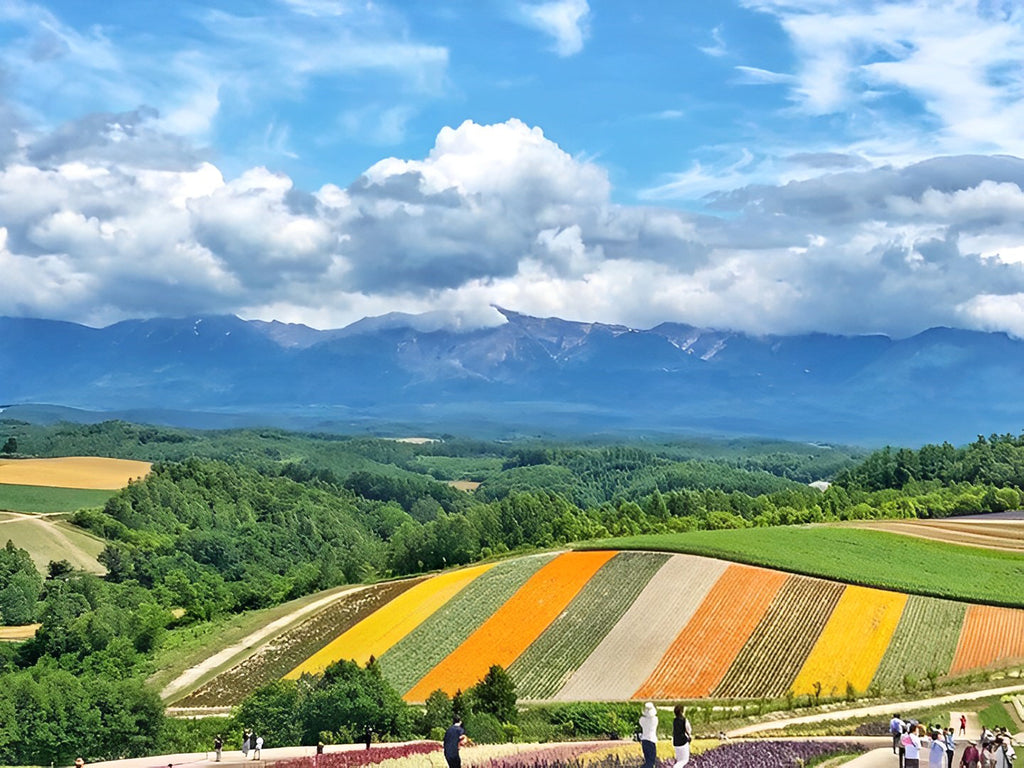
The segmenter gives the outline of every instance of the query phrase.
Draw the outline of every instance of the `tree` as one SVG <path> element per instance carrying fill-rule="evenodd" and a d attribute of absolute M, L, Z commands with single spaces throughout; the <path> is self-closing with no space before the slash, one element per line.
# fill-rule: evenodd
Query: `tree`
<path fill-rule="evenodd" d="M 403 737 L 411 731 L 411 712 L 399 694 L 383 677 L 377 664 L 368 664 L 364 669 L 353 661 L 339 661 L 327 667 L 320 677 L 303 677 L 299 684 L 309 686 L 304 696 L 300 696 L 297 713 L 303 742 L 314 745 L 323 731 L 333 732 L 343 739 L 350 740 L 363 734 L 368 728 L 380 736 Z"/>
<path fill-rule="evenodd" d="M 475 706 L 473 710 L 491 714 L 504 723 L 515 723 L 518 717 L 517 700 L 515 685 L 508 673 L 499 665 L 492 665 L 482 680 L 475 685 L 471 690 Z"/>
<path fill-rule="evenodd" d="M 420 728 L 422 734 L 429 737 L 433 729 L 445 729 L 451 724 L 453 716 L 453 708 L 451 698 L 442 690 L 438 689 L 429 694 L 425 702 L 425 708 Z"/>
<path fill-rule="evenodd" d="M 294 680 L 277 680 L 261 687 L 243 701 L 238 710 L 236 720 L 245 727 L 253 727 L 258 734 L 267 733 L 273 734 L 275 743 L 284 744 L 292 744 L 299 743 L 302 737 L 300 724 L 296 716 L 299 703 L 299 688 Z"/>
<path fill-rule="evenodd" d="M 7 439 L 2 448 L 0 448 L 0 453 L 7 454 L 16 454 L 18 451 L 18 443 L 16 438 L 12 436 Z"/>
<path fill-rule="evenodd" d="M 36 605 L 42 591 L 43 581 L 28 552 L 15 546 L 9 539 L 6 546 L 0 550 L 0 621 L 7 625 L 29 624 L 35 617 Z"/>

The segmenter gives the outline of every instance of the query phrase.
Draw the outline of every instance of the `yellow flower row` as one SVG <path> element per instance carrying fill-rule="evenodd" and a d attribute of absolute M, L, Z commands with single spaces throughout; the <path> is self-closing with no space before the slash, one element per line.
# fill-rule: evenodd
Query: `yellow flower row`
<path fill-rule="evenodd" d="M 289 672 L 285 678 L 296 678 L 305 673 L 318 674 L 335 661 L 351 659 L 364 666 L 371 655 L 378 658 L 475 579 L 495 565 L 491 563 L 443 573 L 426 580 L 407 590 L 344 633 Z"/>
<path fill-rule="evenodd" d="M 848 585 L 793 684 L 795 694 L 820 692 L 822 696 L 843 695 L 849 683 L 858 691 L 866 690 L 891 640 L 907 601 L 908 595 L 856 586 Z"/>

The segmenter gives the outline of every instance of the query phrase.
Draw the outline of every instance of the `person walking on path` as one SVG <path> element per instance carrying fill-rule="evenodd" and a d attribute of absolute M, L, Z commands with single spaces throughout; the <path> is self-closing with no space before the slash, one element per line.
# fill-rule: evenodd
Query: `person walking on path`
<path fill-rule="evenodd" d="M 953 762 L 956 748 L 955 743 L 953 729 L 951 726 L 943 730 L 943 740 L 947 755 L 947 768 L 953 768 Z"/>
<path fill-rule="evenodd" d="M 967 718 L 965 714 L 961 714 L 959 722 L 959 730 L 958 735 L 966 735 Z"/>
<path fill-rule="evenodd" d="M 459 716 L 454 717 L 452 725 L 446 730 L 443 740 L 443 751 L 445 759 L 449 768 L 461 768 L 461 759 L 459 751 L 461 746 L 468 744 L 469 741 Z"/>
<path fill-rule="evenodd" d="M 893 753 L 897 755 L 901 737 L 905 730 L 905 725 L 898 713 L 893 715 L 890 721 L 889 728 L 890 734 L 892 738 L 892 743 Z"/>
<path fill-rule="evenodd" d="M 251 732 L 249 729 L 245 729 L 243 735 L 242 746 L 241 750 L 243 755 L 243 759 L 248 759 L 248 754 L 252 744 L 251 737 Z"/>
<path fill-rule="evenodd" d="M 253 760 L 259 760 L 264 742 L 264 738 L 261 736 L 256 736 L 254 740 Z"/>
<path fill-rule="evenodd" d="M 654 768 L 657 757 L 657 734 L 658 722 L 657 711 L 652 702 L 645 702 L 643 709 L 643 713 L 639 719 L 641 745 L 644 761 L 641 768 Z"/>
<path fill-rule="evenodd" d="M 213 743 L 215 755 L 215 761 L 220 762 L 222 758 L 223 745 L 223 741 L 221 735 L 217 734 L 215 738 Z"/>
<path fill-rule="evenodd" d="M 685 715 L 685 708 L 677 704 L 674 709 L 673 730 L 673 744 L 675 755 L 675 768 L 682 768 L 690 761 L 690 743 L 692 739 L 691 725 Z"/>

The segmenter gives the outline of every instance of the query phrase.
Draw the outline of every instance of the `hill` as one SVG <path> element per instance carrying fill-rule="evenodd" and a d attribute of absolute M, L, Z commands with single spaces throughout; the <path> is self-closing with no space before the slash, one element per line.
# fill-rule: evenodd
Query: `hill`
<path fill-rule="evenodd" d="M 534 555 L 447 572 L 401 587 L 379 585 L 341 598 L 332 608 L 333 637 L 326 639 L 316 628 L 324 624 L 314 616 L 288 631 L 274 643 L 176 702 L 183 707 L 232 705 L 264 681 L 319 671 L 335 659 L 376 660 L 386 678 L 410 701 L 422 701 L 438 687 L 450 694 L 473 685 L 493 663 L 505 666 L 525 700 L 616 700 L 780 697 L 788 694 L 842 695 L 851 691 L 903 690 L 909 680 L 963 675 L 1024 659 L 1024 610 L 966 603 L 853 585 L 693 555 L 609 550 Z M 367 599 L 379 604 L 368 612 Z"/>
<path fill-rule="evenodd" d="M 669 323 L 647 329 L 528 316 L 502 309 L 505 323 L 489 328 L 450 331 L 405 315 L 365 320 L 342 329 L 322 330 L 218 316 L 132 320 L 97 329 L 69 323 L 23 318 L 0 318 L 0 390 L 0 401 L 18 418 L 110 418 L 205 427 L 269 425 L 301 429 L 453 432 L 501 437 L 526 434 L 744 434 L 863 443 L 918 442 L 951 437 L 962 440 L 1021 422 L 1024 410 L 1014 384 L 1024 373 L 1024 342 L 999 334 L 936 328 L 911 337 L 800 335 L 762 337 Z"/>

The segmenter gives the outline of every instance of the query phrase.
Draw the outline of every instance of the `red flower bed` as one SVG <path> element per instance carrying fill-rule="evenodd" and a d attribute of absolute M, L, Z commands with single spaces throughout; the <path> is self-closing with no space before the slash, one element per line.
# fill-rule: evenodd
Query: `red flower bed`
<path fill-rule="evenodd" d="M 380 763 L 387 760 L 432 753 L 441 750 L 441 745 L 435 741 L 387 746 L 376 746 L 369 749 L 354 749 L 311 756 L 295 758 L 277 762 L 274 768 L 356 768 Z"/>

